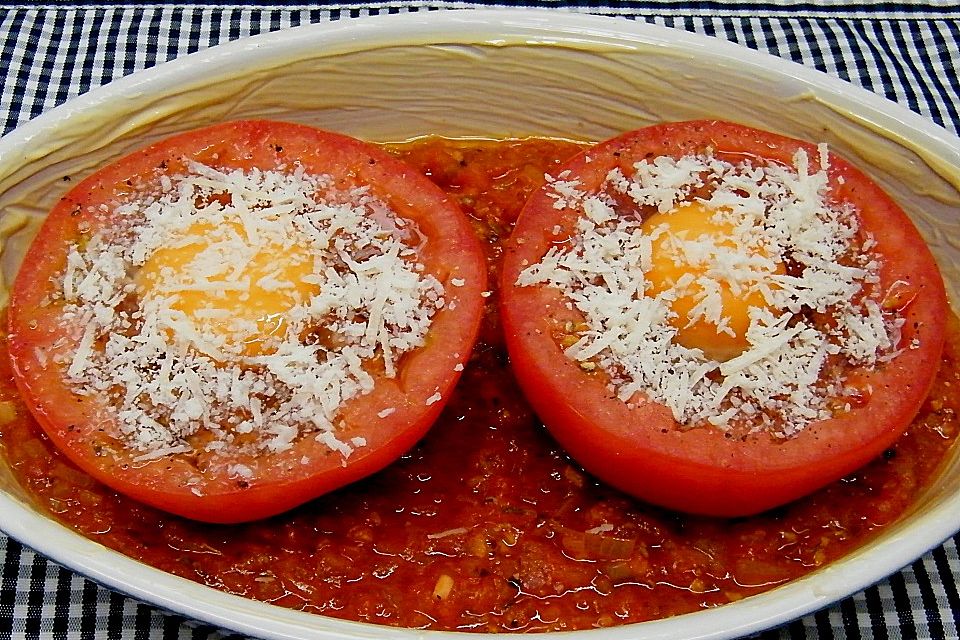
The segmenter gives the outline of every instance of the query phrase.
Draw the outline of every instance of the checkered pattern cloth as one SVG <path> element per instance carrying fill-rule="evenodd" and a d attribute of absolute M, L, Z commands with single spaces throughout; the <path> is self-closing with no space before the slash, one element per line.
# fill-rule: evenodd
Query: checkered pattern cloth
<path fill-rule="evenodd" d="M 640 20 L 725 39 L 824 71 L 894 100 L 955 133 L 960 129 L 960 4 L 952 0 L 847 3 L 834 0 L 727 1 L 723 0 L 561 1 L 535 0 L 520 3 L 401 0 L 283 6 L 267 2 L 170 4 L 133 4 L 125 2 L 68 3 L 53 1 L 42 4 L 0 4 L 0 124 L 4 133 L 79 94 L 133 72 L 225 41 L 302 24 L 359 19 L 370 15 L 471 7 L 536 6 Z M 156 609 L 104 588 L 57 565 L 0 533 L 0 639 L 52 638 L 221 639 L 237 636 Z M 926 554 L 913 565 L 839 604 L 760 635 L 762 639 L 960 639 L 960 563 L 956 538 Z"/>

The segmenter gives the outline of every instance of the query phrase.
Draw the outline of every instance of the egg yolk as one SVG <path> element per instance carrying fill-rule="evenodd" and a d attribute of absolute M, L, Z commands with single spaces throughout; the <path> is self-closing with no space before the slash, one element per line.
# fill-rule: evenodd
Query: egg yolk
<path fill-rule="evenodd" d="M 691 202 L 668 212 L 654 214 L 643 222 L 642 231 L 655 236 L 652 242 L 652 267 L 646 274 L 649 286 L 646 293 L 651 296 L 663 295 L 676 315 L 669 320 L 677 331 L 675 340 L 684 347 L 700 349 L 706 357 L 719 361 L 726 361 L 744 352 L 750 345 L 746 336 L 750 323 L 750 307 L 770 308 L 765 297 L 755 284 L 774 274 L 785 273 L 784 264 L 778 260 L 773 260 L 760 248 L 749 246 L 736 236 L 735 224 L 714 218 L 715 211 L 697 202 Z M 776 288 L 773 283 L 767 282 L 768 288 Z"/>
<path fill-rule="evenodd" d="M 317 285 L 304 282 L 304 278 L 314 272 L 313 256 L 304 248 L 261 239 L 252 243 L 239 222 L 216 228 L 207 223 L 193 223 L 172 246 L 160 247 L 148 258 L 136 277 L 137 292 L 141 297 L 162 296 L 170 301 L 169 308 L 182 313 L 198 335 L 223 346 L 226 352 L 248 356 L 268 355 L 276 350 L 276 343 L 287 331 L 287 317 L 292 307 L 304 303 L 320 291 Z"/>

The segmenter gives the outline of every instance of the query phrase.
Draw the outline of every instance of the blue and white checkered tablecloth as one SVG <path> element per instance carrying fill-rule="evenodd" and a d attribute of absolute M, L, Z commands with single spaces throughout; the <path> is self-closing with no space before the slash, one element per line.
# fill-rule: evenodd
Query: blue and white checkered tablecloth
<path fill-rule="evenodd" d="M 0 124 L 4 133 L 79 94 L 133 72 L 226 41 L 307 23 L 361 19 L 370 15 L 457 8 L 527 5 L 640 20 L 729 40 L 827 72 L 890 98 L 955 133 L 960 131 L 960 4 L 952 0 L 897 2 L 780 1 L 669 0 L 568 2 L 532 0 L 526 3 L 377 0 L 365 2 L 284 5 L 266 2 L 177 4 L 87 3 L 0 4 Z M 234 637 L 229 633 L 171 615 L 104 588 L 53 563 L 0 533 L 0 639 L 55 638 L 217 639 Z M 890 578 L 836 605 L 760 635 L 765 639 L 960 639 L 960 558 L 955 537 Z"/>

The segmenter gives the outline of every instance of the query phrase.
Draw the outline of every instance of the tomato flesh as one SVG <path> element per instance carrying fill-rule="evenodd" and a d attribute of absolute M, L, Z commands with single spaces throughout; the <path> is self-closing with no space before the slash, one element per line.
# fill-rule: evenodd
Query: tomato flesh
<path fill-rule="evenodd" d="M 502 274 L 501 314 L 508 348 L 517 379 L 537 413 L 562 446 L 589 471 L 613 485 L 643 499 L 669 508 L 710 515 L 734 516 L 755 513 L 787 503 L 857 469 L 883 451 L 904 431 L 919 409 L 930 388 L 943 345 L 947 306 L 943 283 L 933 257 L 907 216 L 874 182 L 842 159 L 831 155 L 828 174 L 834 200 L 855 205 L 861 228 L 876 238 L 875 252 L 882 258 L 879 290 L 890 290 L 896 282 L 910 291 L 902 306 L 903 325 L 900 355 L 873 370 L 856 370 L 859 385 L 866 391 L 861 403 L 830 419 L 813 422 L 797 435 L 783 440 L 764 433 L 736 437 L 712 427 L 680 428 L 668 407 L 655 401 L 632 407 L 614 397 L 604 377 L 587 373 L 565 355 L 555 336 L 558 327 L 576 319 L 558 288 L 516 285 L 522 269 L 541 260 L 553 241 L 550 230 L 561 224 L 571 229 L 580 213 L 572 208 L 558 208 L 546 189 L 534 194 L 524 207 L 506 249 Z M 734 159 L 746 156 L 791 166 L 795 152 L 803 148 L 810 159 L 819 157 L 816 146 L 728 122 L 698 121 L 661 125 L 627 133 L 580 154 L 560 170 L 565 180 L 577 181 L 579 190 L 595 194 L 611 170 L 619 168 L 629 175 L 635 162 L 655 156 L 681 157 L 711 150 L 717 158 Z"/>
<path fill-rule="evenodd" d="M 238 121 L 181 134 L 134 153 L 94 173 L 69 192 L 50 213 L 27 254 L 12 290 L 9 317 L 11 356 L 18 386 L 39 423 L 62 451 L 78 466 L 114 489 L 159 508 L 188 517 L 213 522 L 233 522 L 256 519 L 278 513 L 385 467 L 419 440 L 439 415 L 473 346 L 481 321 L 486 274 L 483 251 L 466 217 L 450 198 L 403 162 L 364 142 L 301 125 L 266 121 Z M 78 395 L 65 381 L 66 364 L 42 355 L 63 349 L 63 342 L 76 341 L 60 316 L 63 305 L 53 296 L 57 275 L 64 272 L 70 244 L 83 241 L 111 219 L 97 214 L 126 194 L 189 171 L 189 162 L 198 162 L 226 170 L 278 170 L 299 165 L 308 173 L 331 176 L 337 188 L 366 187 L 400 217 L 413 222 L 423 237 L 416 249 L 418 262 L 445 286 L 446 306 L 435 313 L 424 346 L 404 354 L 394 378 L 373 370 L 374 389 L 341 404 L 339 434 L 343 439 L 362 438 L 365 443 L 345 458 L 311 437 L 302 437 L 288 450 L 252 455 L 237 453 L 223 464 L 198 467 L 188 453 L 144 461 L 118 445 L 116 426 L 103 419 L 111 413 L 98 395 Z M 242 464 L 251 472 L 239 478 L 226 473 L 231 464 Z M 392 414 L 381 415 L 382 407 L 392 407 Z"/>

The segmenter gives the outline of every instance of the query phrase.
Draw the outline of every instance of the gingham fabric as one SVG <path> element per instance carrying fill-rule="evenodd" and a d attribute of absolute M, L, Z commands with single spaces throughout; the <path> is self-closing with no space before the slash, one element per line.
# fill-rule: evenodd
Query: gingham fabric
<path fill-rule="evenodd" d="M 833 74 L 898 102 L 955 133 L 960 129 L 960 4 L 954 1 L 845 3 L 834 0 L 781 2 L 668 0 L 636 2 L 567 2 L 535 0 L 526 3 L 402 1 L 285 6 L 271 3 L 158 5 L 111 2 L 0 5 L 0 120 L 4 133 L 74 96 L 137 70 L 233 39 L 301 24 L 364 18 L 369 15 L 456 8 L 528 5 L 635 19 L 731 40 Z M 36 638 L 226 639 L 236 635 L 166 613 L 104 588 L 53 563 L 0 533 L 0 640 Z M 955 537 L 902 571 L 835 606 L 760 635 L 764 639 L 960 639 L 960 562 Z"/>

